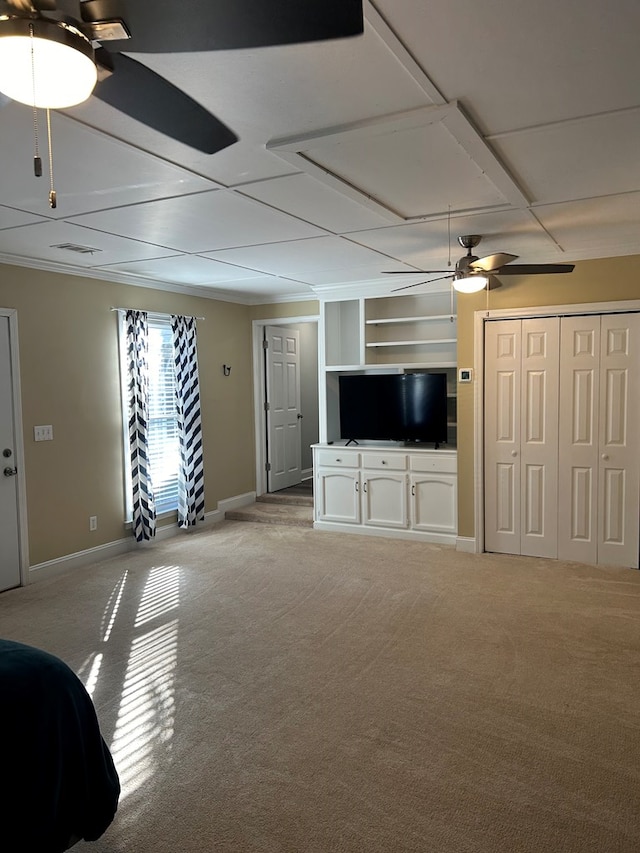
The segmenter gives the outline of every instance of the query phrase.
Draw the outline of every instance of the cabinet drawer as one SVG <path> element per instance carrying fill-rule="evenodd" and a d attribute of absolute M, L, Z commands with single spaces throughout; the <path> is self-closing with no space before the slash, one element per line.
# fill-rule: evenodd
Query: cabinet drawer
<path fill-rule="evenodd" d="M 333 450 L 325 449 L 317 452 L 317 460 L 318 466 L 338 467 L 347 468 L 355 468 L 359 467 L 360 461 L 360 453 L 346 450 L 338 449 Z"/>
<path fill-rule="evenodd" d="M 441 456 L 437 453 L 426 455 L 414 455 L 410 456 L 410 467 L 412 471 L 455 473 L 457 470 L 457 459 L 455 456 L 445 455 Z"/>
<path fill-rule="evenodd" d="M 405 454 L 383 453 L 362 453 L 362 466 L 367 469 L 394 470 L 405 470 L 407 466 Z"/>

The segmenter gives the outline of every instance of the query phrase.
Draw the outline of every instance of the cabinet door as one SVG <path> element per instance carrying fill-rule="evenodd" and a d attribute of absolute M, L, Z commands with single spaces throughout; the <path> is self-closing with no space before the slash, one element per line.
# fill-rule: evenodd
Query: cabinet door
<path fill-rule="evenodd" d="M 434 472 L 435 473 L 411 474 L 411 529 L 456 534 L 457 530 L 457 475 L 449 474 Z"/>
<path fill-rule="evenodd" d="M 405 474 L 382 474 L 371 471 L 363 471 L 362 476 L 362 497 L 363 519 L 364 524 L 386 527 L 401 528 L 406 528 L 408 523 L 407 510 L 407 480 Z"/>
<path fill-rule="evenodd" d="M 316 478 L 316 486 L 318 513 L 317 520 L 360 524 L 360 498 L 359 475 L 358 471 L 319 469 Z"/>

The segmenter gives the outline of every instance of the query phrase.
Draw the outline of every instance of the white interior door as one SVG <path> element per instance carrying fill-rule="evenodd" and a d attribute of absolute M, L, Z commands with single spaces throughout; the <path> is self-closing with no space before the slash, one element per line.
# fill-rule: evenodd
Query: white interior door
<path fill-rule="evenodd" d="M 521 554 L 530 556 L 557 557 L 558 424 L 559 400 L 559 379 L 558 374 L 560 317 L 547 317 L 522 320 L 521 374 L 521 432 L 520 436 L 521 520 Z"/>
<path fill-rule="evenodd" d="M 301 465 L 300 359 L 298 331 L 277 326 L 266 326 L 265 330 L 266 350 L 267 453 L 268 491 L 272 492 L 300 483 L 302 478 Z"/>
<path fill-rule="evenodd" d="M 598 564 L 638 567 L 640 474 L 640 462 L 637 448 L 640 424 L 640 390 L 639 375 L 640 341 L 640 315 L 636 314 L 602 315 L 601 324 L 600 368 L 600 390 L 598 498 Z"/>
<path fill-rule="evenodd" d="M 485 427 L 484 431 L 485 449 L 485 549 L 492 552 L 519 554 L 521 526 L 520 497 L 520 444 L 521 422 L 520 390 L 521 382 L 520 357 L 522 320 L 507 320 L 485 323 Z"/>
<path fill-rule="evenodd" d="M 596 564 L 598 559 L 597 532 L 597 513 L 600 377 L 600 316 L 586 316 L 564 317 L 561 338 L 560 395 L 563 402 L 559 434 L 559 526 L 558 555 L 560 559 Z"/>
<path fill-rule="evenodd" d="M 13 393 L 10 340 L 9 317 L 0 316 L 0 478 L 0 591 L 21 585 L 19 535 L 18 489 Z"/>

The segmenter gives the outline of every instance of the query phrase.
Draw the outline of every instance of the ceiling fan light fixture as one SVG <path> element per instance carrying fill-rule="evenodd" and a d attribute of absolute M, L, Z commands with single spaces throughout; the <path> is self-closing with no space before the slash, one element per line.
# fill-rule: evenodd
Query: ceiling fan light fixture
<path fill-rule="evenodd" d="M 0 21 L 0 91 L 12 99 L 31 106 L 53 109 L 66 108 L 83 102 L 90 96 L 97 81 L 97 72 L 92 43 L 79 29 L 65 22 L 51 20 L 41 17 L 1 16 Z"/>
<path fill-rule="evenodd" d="M 456 277 L 453 281 L 453 286 L 456 291 L 464 293 L 473 293 L 478 292 L 486 288 L 488 284 L 488 280 L 487 276 L 474 274 L 472 275 Z"/>

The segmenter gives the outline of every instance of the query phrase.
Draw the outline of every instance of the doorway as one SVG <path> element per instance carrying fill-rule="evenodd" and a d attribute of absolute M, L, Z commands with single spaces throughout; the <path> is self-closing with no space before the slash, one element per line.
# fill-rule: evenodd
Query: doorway
<path fill-rule="evenodd" d="M 0 473 L 0 592 L 25 583 L 28 563 L 27 551 L 25 485 L 19 379 L 17 327 L 17 311 L 10 309 L 0 309 L 0 400 Z"/>
<path fill-rule="evenodd" d="M 268 328 L 277 334 L 278 328 L 296 331 L 299 337 L 300 406 L 294 416 L 297 424 L 300 441 L 299 461 L 289 467 L 299 466 L 299 473 L 293 478 L 303 483 L 309 483 L 313 475 L 311 445 L 319 441 L 318 380 L 318 315 L 307 315 L 295 317 L 253 320 L 253 353 L 254 413 L 256 444 L 256 496 L 287 487 L 294 488 L 298 484 L 275 482 L 280 478 L 269 477 L 268 464 L 272 465 L 273 437 L 269 446 L 269 420 L 266 406 L 272 402 L 268 399 L 268 361 L 265 357 L 264 343 Z M 303 417 L 297 418 L 297 413 Z"/>

